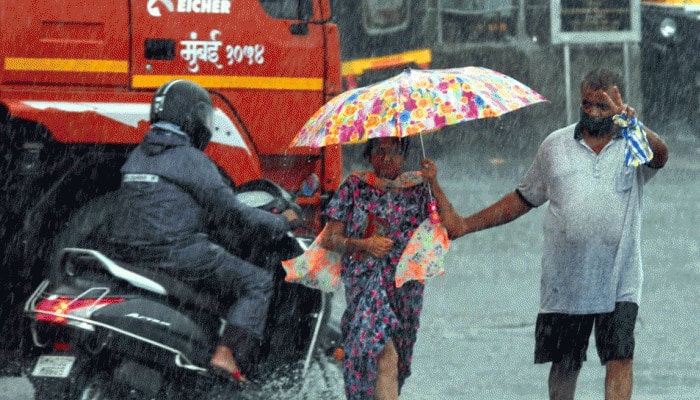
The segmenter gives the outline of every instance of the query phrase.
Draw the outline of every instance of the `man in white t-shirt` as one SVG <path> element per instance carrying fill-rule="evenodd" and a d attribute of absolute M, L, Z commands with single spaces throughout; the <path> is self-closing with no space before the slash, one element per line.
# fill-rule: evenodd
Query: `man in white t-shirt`
<path fill-rule="evenodd" d="M 659 136 L 636 120 L 636 111 L 622 101 L 622 81 L 619 74 L 605 69 L 597 69 L 588 73 L 581 84 L 581 117 L 579 123 L 554 131 L 543 141 L 531 166 L 515 190 L 492 205 L 468 217 L 452 215 L 461 221 L 461 229 L 449 232 L 452 238 L 507 223 L 549 201 L 544 221 L 544 236 L 540 305 L 536 328 L 535 363 L 552 362 L 549 378 L 550 399 L 573 399 L 578 375 L 585 360 L 589 337 L 595 324 L 596 345 L 601 362 L 606 366 L 605 399 L 630 399 L 632 390 L 632 362 L 634 347 L 634 331 L 642 282 L 642 271 L 640 239 L 643 186 L 668 160 L 668 148 Z M 620 115 L 619 124 L 629 126 L 625 131 L 612 121 L 615 115 Z"/>

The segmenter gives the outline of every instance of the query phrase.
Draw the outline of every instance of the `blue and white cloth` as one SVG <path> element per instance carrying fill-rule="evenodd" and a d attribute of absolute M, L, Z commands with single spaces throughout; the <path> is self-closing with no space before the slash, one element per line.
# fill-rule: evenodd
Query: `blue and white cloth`
<path fill-rule="evenodd" d="M 613 116 L 614 123 L 622 128 L 620 132 L 626 141 L 625 162 L 626 166 L 631 166 L 636 167 L 647 163 L 652 160 L 654 155 L 650 145 L 646 137 L 646 134 L 642 128 L 642 123 L 633 116 L 627 121 L 625 113 Z"/>

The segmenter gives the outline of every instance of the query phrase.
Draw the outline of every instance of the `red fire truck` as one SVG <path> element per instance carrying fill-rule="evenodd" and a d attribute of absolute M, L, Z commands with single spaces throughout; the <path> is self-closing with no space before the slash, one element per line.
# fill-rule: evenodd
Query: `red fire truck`
<path fill-rule="evenodd" d="M 318 150 L 288 147 L 300 127 L 323 103 L 341 91 L 339 34 L 336 25 L 330 22 L 330 0 L 81 0 L 0 2 L 0 173 L 2 180 L 0 207 L 0 268 L 1 296 L 0 321 L 11 322 L 11 311 L 25 299 L 28 290 L 43 278 L 45 261 L 52 239 L 76 210 L 93 198 L 116 188 L 119 183 L 119 168 L 129 151 L 139 142 L 149 126 L 149 106 L 155 89 L 167 81 L 180 78 L 195 81 L 211 91 L 216 109 L 216 131 L 206 151 L 235 186 L 257 178 L 269 178 L 295 195 L 311 228 L 317 230 L 324 201 L 337 188 L 342 177 L 341 149 L 336 146 Z"/>

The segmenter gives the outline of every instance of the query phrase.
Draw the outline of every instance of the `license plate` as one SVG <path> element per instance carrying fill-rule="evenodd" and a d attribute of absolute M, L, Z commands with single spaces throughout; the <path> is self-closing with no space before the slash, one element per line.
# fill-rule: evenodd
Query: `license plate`
<path fill-rule="evenodd" d="M 41 355 L 39 358 L 32 372 L 32 376 L 43 377 L 66 378 L 69 374 L 75 361 L 75 356 L 59 356 Z"/>

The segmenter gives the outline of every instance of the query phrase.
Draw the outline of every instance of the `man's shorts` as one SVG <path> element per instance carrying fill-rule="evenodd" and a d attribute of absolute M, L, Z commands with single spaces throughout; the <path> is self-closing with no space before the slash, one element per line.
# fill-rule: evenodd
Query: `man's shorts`
<path fill-rule="evenodd" d="M 578 369 L 586 359 L 589 338 L 595 324 L 595 345 L 602 365 L 611 360 L 632 359 L 635 345 L 634 332 L 638 309 L 638 305 L 631 302 L 620 302 L 615 305 L 614 311 L 609 313 L 576 315 L 555 313 L 538 314 L 535 332 L 535 363 L 545 363 L 549 362 L 562 363 L 571 369 Z"/>

